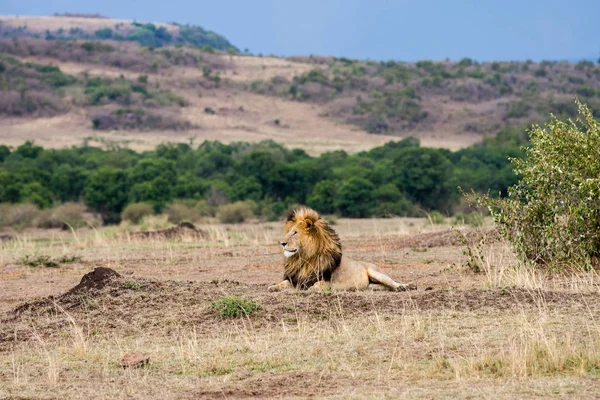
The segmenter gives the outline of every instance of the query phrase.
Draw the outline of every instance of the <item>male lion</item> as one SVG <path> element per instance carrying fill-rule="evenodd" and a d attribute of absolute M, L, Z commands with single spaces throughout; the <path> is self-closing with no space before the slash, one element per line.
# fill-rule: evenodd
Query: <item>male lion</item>
<path fill-rule="evenodd" d="M 301 289 L 362 290 L 366 289 L 403 291 L 416 289 L 415 283 L 401 284 L 396 282 L 378 269 L 372 264 L 353 260 L 342 256 L 342 248 L 338 235 L 320 215 L 313 209 L 302 207 L 289 214 L 284 225 L 285 236 L 281 242 L 285 256 L 284 273 L 284 280 L 278 284 L 268 287 L 271 291 L 294 287 Z"/>

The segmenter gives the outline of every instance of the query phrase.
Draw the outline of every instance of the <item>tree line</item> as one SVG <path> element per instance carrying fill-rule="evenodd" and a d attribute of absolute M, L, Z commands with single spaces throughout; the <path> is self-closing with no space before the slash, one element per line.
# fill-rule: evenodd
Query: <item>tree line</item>
<path fill-rule="evenodd" d="M 48 208 L 65 202 L 82 201 L 92 210 L 100 214 L 106 224 L 118 222 L 126 205 L 141 202 L 150 204 L 158 213 L 171 202 L 184 199 L 204 202 L 212 207 L 239 201 L 254 202 L 259 215 L 281 215 L 291 204 L 307 204 L 325 214 L 336 214 L 347 217 L 394 216 L 415 216 L 435 210 L 450 215 L 456 210 L 461 198 L 458 187 L 468 190 L 502 196 L 517 180 L 508 158 L 522 156 L 520 132 L 506 131 L 480 144 L 456 151 L 422 147 L 417 139 L 409 138 L 355 154 L 338 151 L 326 152 L 314 158 L 301 149 L 288 149 L 272 141 L 224 144 L 217 141 L 206 141 L 196 147 L 191 144 L 160 144 L 153 151 L 138 152 L 124 148 L 101 149 L 87 145 L 60 149 L 45 149 L 29 141 L 14 149 L 0 144 L 0 203 L 32 203 L 41 208 Z"/>

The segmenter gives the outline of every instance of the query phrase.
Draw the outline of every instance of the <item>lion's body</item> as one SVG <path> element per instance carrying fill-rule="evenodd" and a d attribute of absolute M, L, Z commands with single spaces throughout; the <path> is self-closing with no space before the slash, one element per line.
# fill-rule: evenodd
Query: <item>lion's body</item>
<path fill-rule="evenodd" d="M 379 270 L 372 264 L 351 259 L 342 255 L 342 248 L 338 235 L 316 211 L 308 208 L 300 208 L 289 215 L 284 225 L 285 235 L 282 244 L 285 256 L 284 273 L 284 281 L 269 288 L 275 290 L 291 287 L 302 289 L 321 289 L 330 288 L 336 290 L 360 290 L 369 289 L 405 290 L 417 288 L 413 284 L 405 285 L 396 282 Z"/>

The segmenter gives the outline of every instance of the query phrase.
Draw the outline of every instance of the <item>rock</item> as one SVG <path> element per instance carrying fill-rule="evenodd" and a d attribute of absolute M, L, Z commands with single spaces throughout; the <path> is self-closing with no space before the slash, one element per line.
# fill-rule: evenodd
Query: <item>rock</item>
<path fill-rule="evenodd" d="M 128 353 L 122 356 L 121 361 L 121 366 L 124 368 L 141 368 L 147 366 L 149 362 L 150 358 L 149 356 L 139 351 Z"/>

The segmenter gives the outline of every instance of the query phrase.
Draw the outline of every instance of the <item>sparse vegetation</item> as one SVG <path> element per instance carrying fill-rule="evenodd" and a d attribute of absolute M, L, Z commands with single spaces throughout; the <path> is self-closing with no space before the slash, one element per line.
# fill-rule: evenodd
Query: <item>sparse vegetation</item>
<path fill-rule="evenodd" d="M 37 64 L 28 62 L 24 63 L 14 58 L 0 55 L 1 66 L 0 71 L 0 115 L 17 116 L 31 115 L 36 116 L 50 116 L 66 112 L 68 108 L 62 97 L 60 89 L 76 82 L 76 78 L 62 73 L 58 67 L 54 66 Z"/>
<path fill-rule="evenodd" d="M 392 134 L 428 128 L 439 120 L 441 114 L 435 109 L 448 100 L 466 103 L 470 112 L 460 116 L 466 126 L 474 126 L 480 114 L 478 108 L 470 105 L 483 104 L 518 94 L 523 100 L 497 103 L 503 108 L 487 125 L 476 130 L 481 133 L 493 133 L 499 128 L 515 124 L 514 119 L 520 119 L 527 123 L 546 121 L 550 112 L 555 112 L 547 102 L 562 103 L 568 100 L 565 94 L 579 92 L 580 96 L 595 97 L 590 71 L 600 74 L 600 68 L 588 65 L 584 67 L 568 64 L 551 65 L 547 62 L 538 64 L 511 62 L 478 63 L 470 59 L 464 59 L 457 63 L 448 62 L 442 63 L 425 60 L 414 63 L 406 63 L 389 61 L 377 63 L 368 61 L 314 57 L 309 59 L 292 58 L 297 61 L 310 62 L 320 67 L 298 75 L 291 80 L 276 76 L 269 81 L 257 80 L 248 83 L 245 88 L 257 93 L 287 97 L 295 100 L 329 104 L 327 113 L 330 117 L 360 126 L 368 132 L 376 134 Z M 551 66 L 553 76 L 561 76 L 559 83 L 546 77 Z M 531 67 L 535 67 L 533 78 L 521 76 Z M 600 111 L 600 101 L 589 106 Z M 445 117 L 452 117 L 444 112 Z M 490 119 L 489 113 L 485 118 Z"/>

